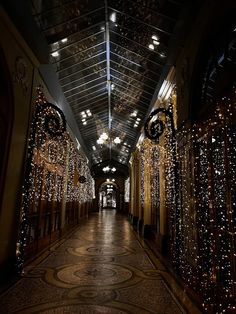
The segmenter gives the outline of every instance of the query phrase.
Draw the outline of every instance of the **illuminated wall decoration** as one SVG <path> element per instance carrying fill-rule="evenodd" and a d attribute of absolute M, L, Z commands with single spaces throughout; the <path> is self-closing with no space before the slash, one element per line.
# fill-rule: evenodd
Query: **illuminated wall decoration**
<path fill-rule="evenodd" d="M 164 160 L 160 160 L 165 167 L 165 208 L 167 212 L 168 246 L 168 256 L 176 272 L 200 297 L 206 313 L 233 313 L 236 309 L 236 256 L 235 252 L 236 236 L 236 95 L 235 86 L 230 95 L 221 99 L 209 118 L 188 128 L 183 128 L 179 131 L 176 140 L 171 131 L 172 129 L 170 122 L 163 120 L 156 121 L 154 125 L 151 121 L 152 115 L 146 125 L 146 133 L 150 129 L 150 138 L 154 137 L 154 143 L 162 133 L 164 137 Z M 159 202 L 152 194 L 152 201 Z M 152 178 L 151 190 L 154 183 Z M 158 169 L 158 156 L 156 165 Z"/>
<path fill-rule="evenodd" d="M 128 177 L 125 181 L 125 193 L 124 198 L 125 202 L 128 202 L 126 203 L 130 202 L 130 177 Z"/>
<path fill-rule="evenodd" d="M 151 158 L 150 162 L 151 166 L 150 170 L 151 174 L 150 180 L 151 196 L 151 224 L 153 228 L 153 231 L 159 234 L 160 230 L 160 178 L 160 174 L 159 170 L 160 162 L 160 149 L 158 145 L 154 144 L 152 146 L 151 154 Z"/>
<path fill-rule="evenodd" d="M 181 236 L 178 242 L 180 248 L 179 273 L 186 283 L 200 295 L 206 313 L 234 313 L 236 306 L 235 302 L 236 298 L 235 286 L 236 278 L 235 244 L 236 236 L 236 212 L 235 208 L 236 182 L 236 100 L 234 88 L 230 96 L 222 98 L 211 117 L 202 122 L 195 125 L 192 130 L 186 129 L 178 139 L 179 184 L 180 218 L 178 222 L 181 232 Z"/>
<path fill-rule="evenodd" d="M 140 202 L 142 217 L 139 217 L 143 219 L 144 208 L 145 200 L 145 163 L 148 161 L 145 158 L 145 150 L 144 143 L 142 143 L 140 151 Z M 147 155 L 147 152 L 146 153 Z"/>
<path fill-rule="evenodd" d="M 92 198 L 92 179 L 85 158 L 76 151 L 76 145 L 72 140 L 69 133 L 66 130 L 66 122 L 62 111 L 54 105 L 47 102 L 40 88 L 38 88 L 36 100 L 34 117 L 31 125 L 31 129 L 28 147 L 26 167 L 22 198 L 19 236 L 17 244 L 16 257 L 17 268 L 20 273 L 22 270 L 26 254 L 34 254 L 39 250 L 46 246 L 58 237 L 62 222 L 62 212 L 66 207 L 66 215 L 76 224 L 76 216 L 78 216 L 79 204 L 90 202 Z M 86 179 L 86 183 L 80 183 L 79 179 L 83 175 Z M 64 209 L 62 203 L 66 204 Z"/>

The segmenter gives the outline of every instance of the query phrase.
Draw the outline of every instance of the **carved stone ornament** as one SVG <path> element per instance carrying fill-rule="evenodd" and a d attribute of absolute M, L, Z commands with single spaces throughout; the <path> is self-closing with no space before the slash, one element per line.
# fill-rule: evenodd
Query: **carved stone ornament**
<path fill-rule="evenodd" d="M 28 75 L 27 66 L 26 62 L 22 57 L 18 56 L 15 61 L 15 68 L 13 74 L 13 82 L 16 83 L 20 84 L 22 88 L 23 94 L 26 95 L 28 90 L 29 84 Z"/>
<path fill-rule="evenodd" d="M 81 183 L 85 183 L 86 182 L 86 178 L 83 176 L 79 176 L 78 181 Z"/>

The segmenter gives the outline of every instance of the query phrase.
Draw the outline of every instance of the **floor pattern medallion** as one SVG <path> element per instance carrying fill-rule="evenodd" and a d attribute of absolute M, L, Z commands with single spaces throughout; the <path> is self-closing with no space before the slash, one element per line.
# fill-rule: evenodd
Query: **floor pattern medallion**
<path fill-rule="evenodd" d="M 187 313 L 171 292 L 165 280 L 171 277 L 158 259 L 154 257 L 145 245 L 139 241 L 126 218 L 110 210 L 94 214 L 73 232 L 70 237 L 66 237 L 39 259 L 25 268 L 24 276 L 0 295 L 0 314 L 7 314 L 81 314 L 174 314 Z M 188 313 L 199 314 L 200 312 L 190 310 Z"/>

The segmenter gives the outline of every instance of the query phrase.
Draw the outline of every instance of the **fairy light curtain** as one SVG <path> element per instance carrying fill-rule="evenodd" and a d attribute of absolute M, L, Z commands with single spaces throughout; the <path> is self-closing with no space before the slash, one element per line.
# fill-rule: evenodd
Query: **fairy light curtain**
<path fill-rule="evenodd" d="M 34 254 L 39 250 L 49 244 L 49 242 L 59 236 L 59 232 L 61 225 L 61 215 L 64 199 L 66 203 L 73 202 L 77 202 L 81 203 L 89 201 L 93 198 L 91 194 L 92 189 L 90 185 L 92 184 L 90 172 L 85 159 L 78 153 L 72 140 L 69 134 L 66 130 L 66 122 L 62 111 L 54 105 L 48 103 L 41 89 L 37 88 L 34 117 L 32 122 L 29 140 L 24 183 L 22 197 L 19 233 L 16 252 L 16 265 L 19 272 L 22 271 L 25 258 L 26 255 Z M 83 175 L 87 182 L 84 185 L 77 179 Z"/>
<path fill-rule="evenodd" d="M 160 225 L 160 196 L 159 175 L 160 149 L 158 145 L 150 140 L 146 138 L 143 142 L 141 146 L 140 153 L 140 175 L 141 181 L 140 179 L 141 193 L 141 208 L 142 212 L 146 211 L 150 211 L 150 224 L 154 233 L 159 233 Z"/>
<path fill-rule="evenodd" d="M 160 233 L 160 173 L 159 169 L 160 165 L 160 148 L 157 144 L 152 144 L 150 155 L 150 182 L 151 204 L 151 224 L 155 233 L 158 234 Z"/>
<path fill-rule="evenodd" d="M 236 90 L 234 86 L 232 91 L 227 97 L 223 97 L 216 105 L 216 109 L 210 118 L 200 123 L 195 124 L 192 130 L 182 130 L 182 145 L 178 142 L 179 169 L 180 213 L 179 226 L 181 230 L 181 236 L 178 242 L 180 249 L 180 275 L 201 297 L 206 312 L 230 313 L 236 310 L 236 271 L 235 251 L 236 235 L 236 108 Z"/>
<path fill-rule="evenodd" d="M 191 131 L 183 129 L 178 135 L 177 139 L 178 145 L 178 170 L 179 174 L 178 187 L 179 202 L 178 205 L 180 214 L 179 215 L 179 229 L 181 230 L 178 244 L 179 248 L 179 273 L 186 282 L 192 285 L 196 282 L 196 264 L 198 244 L 196 219 L 194 198 L 193 191 L 194 173 L 193 150 L 192 135 Z"/>
<path fill-rule="evenodd" d="M 125 194 L 124 196 L 125 202 L 128 202 L 126 203 L 130 202 L 130 177 L 128 177 L 125 181 Z"/>

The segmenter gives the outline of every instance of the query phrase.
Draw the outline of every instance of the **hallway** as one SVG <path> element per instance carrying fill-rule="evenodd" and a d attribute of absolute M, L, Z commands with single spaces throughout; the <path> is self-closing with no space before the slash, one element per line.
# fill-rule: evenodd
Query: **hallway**
<path fill-rule="evenodd" d="M 112 313 L 116 314 L 127 313 L 163 313 L 200 313 L 188 302 L 188 298 L 184 296 L 186 312 L 180 305 L 167 286 L 171 284 L 170 277 L 164 267 L 146 246 L 141 244 L 124 216 L 117 214 L 115 210 L 105 210 L 93 215 L 66 238 L 57 243 L 32 263 L 25 268 L 24 276 L 0 296 L 0 314 L 15 313 L 37 313 L 52 314 L 67 313 L 73 314 L 84 313 Z M 176 293 L 181 297 L 181 292 L 175 283 L 174 288 Z"/>

